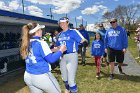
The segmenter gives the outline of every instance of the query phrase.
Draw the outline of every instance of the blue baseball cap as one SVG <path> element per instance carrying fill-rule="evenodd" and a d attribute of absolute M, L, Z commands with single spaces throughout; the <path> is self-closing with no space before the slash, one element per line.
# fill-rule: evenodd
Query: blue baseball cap
<path fill-rule="evenodd" d="M 63 17 L 61 18 L 60 18 L 58 23 L 63 22 L 69 22 L 69 19 L 67 17 Z"/>

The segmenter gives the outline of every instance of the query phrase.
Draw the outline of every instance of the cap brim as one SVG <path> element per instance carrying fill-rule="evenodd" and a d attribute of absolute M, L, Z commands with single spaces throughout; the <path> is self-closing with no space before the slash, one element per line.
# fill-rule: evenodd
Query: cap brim
<path fill-rule="evenodd" d="M 37 26 L 33 29 L 29 31 L 29 35 L 30 34 L 34 33 L 40 29 L 45 28 L 45 25 L 41 25 L 37 24 Z"/>
<path fill-rule="evenodd" d="M 67 22 L 67 20 L 60 20 L 59 23 L 62 22 Z"/>

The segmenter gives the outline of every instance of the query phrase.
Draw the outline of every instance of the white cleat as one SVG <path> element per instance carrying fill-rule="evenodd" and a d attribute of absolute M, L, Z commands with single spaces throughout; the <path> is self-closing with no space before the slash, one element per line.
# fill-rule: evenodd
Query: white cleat
<path fill-rule="evenodd" d="M 70 91 L 66 89 L 65 88 L 65 93 L 70 93 Z"/>

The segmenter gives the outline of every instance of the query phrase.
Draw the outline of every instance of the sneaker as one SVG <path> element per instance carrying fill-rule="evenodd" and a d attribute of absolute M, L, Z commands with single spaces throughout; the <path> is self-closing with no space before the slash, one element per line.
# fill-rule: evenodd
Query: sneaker
<path fill-rule="evenodd" d="M 110 74 L 109 79 L 109 80 L 113 80 L 114 78 L 114 74 Z"/>
<path fill-rule="evenodd" d="M 65 93 L 70 93 L 70 90 L 65 89 Z"/>
<path fill-rule="evenodd" d="M 121 74 L 125 74 L 122 70 L 121 66 L 118 66 L 119 72 Z"/>
<path fill-rule="evenodd" d="M 101 78 L 100 77 L 100 73 L 97 73 L 96 76 L 97 79 Z"/>
<path fill-rule="evenodd" d="M 96 74 L 96 78 L 99 78 L 98 74 L 97 76 Z"/>
<path fill-rule="evenodd" d="M 139 59 L 140 57 L 136 57 L 135 59 Z"/>

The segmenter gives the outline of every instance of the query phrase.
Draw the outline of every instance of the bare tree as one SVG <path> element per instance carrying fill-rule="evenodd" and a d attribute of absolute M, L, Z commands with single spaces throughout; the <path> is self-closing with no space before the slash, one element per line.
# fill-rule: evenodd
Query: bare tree
<path fill-rule="evenodd" d="M 103 16 L 103 18 L 108 19 L 113 18 L 117 18 L 122 25 L 125 25 L 126 24 L 130 26 L 130 25 L 135 23 L 136 22 L 137 16 L 140 11 L 140 4 L 138 4 L 136 5 L 122 6 L 120 5 L 112 11 L 110 12 L 106 12 Z"/>
<path fill-rule="evenodd" d="M 104 13 L 103 17 L 104 19 L 108 19 L 108 20 L 113 17 L 112 12 L 111 12 L 108 11 Z"/>

